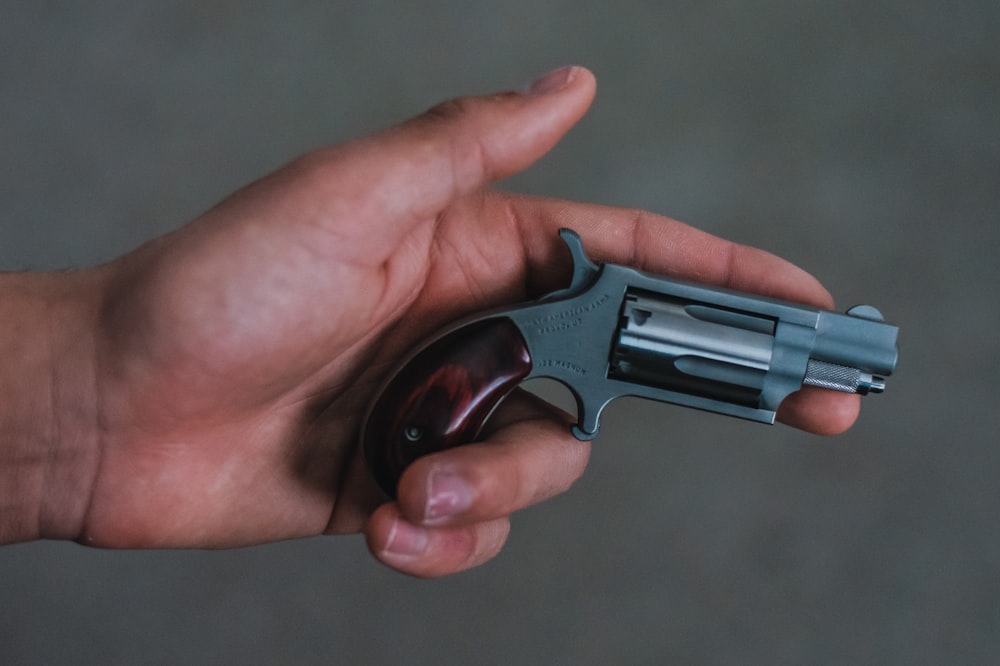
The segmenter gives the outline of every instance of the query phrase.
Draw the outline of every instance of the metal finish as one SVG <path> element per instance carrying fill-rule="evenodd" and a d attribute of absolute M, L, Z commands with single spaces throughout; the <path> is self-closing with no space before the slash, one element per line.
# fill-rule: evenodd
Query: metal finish
<path fill-rule="evenodd" d="M 869 393 L 880 393 L 884 391 L 885 385 L 885 379 L 857 369 L 811 359 L 807 365 L 806 374 L 803 381 L 803 385 L 809 385 L 831 390 L 865 395 Z"/>
<path fill-rule="evenodd" d="M 565 228 L 559 232 L 572 254 L 574 267 L 571 285 L 530 304 L 484 314 L 462 322 L 441 334 L 483 319 L 506 316 L 520 329 L 533 362 L 529 378 L 547 377 L 565 384 L 576 398 L 578 410 L 574 436 L 589 440 L 598 434 L 600 413 L 610 401 L 621 396 L 636 396 L 772 424 L 781 401 L 804 384 L 853 393 L 881 392 L 897 361 L 897 327 L 882 322 L 880 312 L 870 306 L 857 306 L 845 315 L 779 300 L 665 278 L 615 264 L 596 264 L 588 258 L 577 234 Z"/>
<path fill-rule="evenodd" d="M 854 307 L 851 314 L 840 314 L 791 303 L 664 278 L 614 264 L 597 265 L 588 258 L 577 234 L 567 228 L 559 232 L 574 258 L 573 284 L 535 304 L 506 311 L 524 335 L 534 364 L 530 377 L 549 377 L 567 385 L 576 398 L 579 418 L 573 434 L 584 440 L 597 435 L 600 413 L 612 399 L 629 394 L 772 424 L 780 401 L 806 383 L 829 389 L 862 393 L 881 392 L 897 361 L 897 327 L 883 323 L 879 311 L 869 306 Z"/>

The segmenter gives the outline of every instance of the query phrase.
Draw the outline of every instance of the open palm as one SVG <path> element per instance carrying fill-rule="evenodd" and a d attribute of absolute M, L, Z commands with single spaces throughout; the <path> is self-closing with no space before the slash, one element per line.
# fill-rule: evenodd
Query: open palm
<path fill-rule="evenodd" d="M 674 221 L 634 211 L 511 195 L 487 189 L 487 184 L 524 168 L 550 149 L 585 111 L 594 93 L 594 78 L 584 69 L 559 70 L 527 92 L 451 101 L 393 130 L 311 154 L 226 199 L 196 221 L 97 270 L 104 291 L 97 351 L 100 463 L 80 531 L 81 542 L 112 547 L 227 547 L 300 536 L 365 531 L 374 555 L 392 566 L 417 575 L 437 575 L 479 564 L 501 548 L 511 512 L 562 491 L 584 471 L 589 446 L 571 437 L 564 415 L 519 392 L 506 401 L 491 422 L 486 442 L 429 456 L 406 470 L 397 502 L 388 503 L 371 480 L 357 451 L 359 423 L 379 383 L 419 340 L 446 322 L 482 309 L 532 298 L 566 283 L 570 260 L 555 232 L 564 225 L 578 230 L 593 258 L 821 305 L 831 305 L 824 289 L 806 273 L 767 253 L 727 243 Z M 780 417 L 795 425 L 822 433 L 844 430 L 856 417 L 855 397 L 805 391 L 787 400 Z"/>

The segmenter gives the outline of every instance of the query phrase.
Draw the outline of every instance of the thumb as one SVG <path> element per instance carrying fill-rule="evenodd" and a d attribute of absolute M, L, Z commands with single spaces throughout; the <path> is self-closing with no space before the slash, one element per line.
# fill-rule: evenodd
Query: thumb
<path fill-rule="evenodd" d="M 594 96 L 596 83 L 592 73 L 581 67 L 567 67 L 550 72 L 520 91 L 454 99 L 437 106 L 397 127 L 318 153 L 325 193 L 339 207 L 348 202 L 353 213 L 350 225 L 364 224 L 373 245 L 371 257 L 389 252 L 418 222 L 432 218 L 453 200 L 484 185 L 523 170 L 550 150 L 585 113 Z M 329 223 L 336 224 L 341 216 L 333 216 Z"/>

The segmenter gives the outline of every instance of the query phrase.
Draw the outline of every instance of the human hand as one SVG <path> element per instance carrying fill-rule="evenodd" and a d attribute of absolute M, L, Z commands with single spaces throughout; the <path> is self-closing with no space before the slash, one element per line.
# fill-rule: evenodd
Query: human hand
<path fill-rule="evenodd" d="M 833 305 L 827 292 L 805 272 L 765 252 L 728 243 L 671 220 L 648 213 L 507 194 L 488 189 L 487 184 L 521 170 L 546 153 L 585 112 L 596 89 L 591 73 L 576 67 L 557 71 L 525 92 L 452 100 L 394 129 L 307 155 L 235 194 L 194 222 L 86 275 L 101 295 L 95 302 L 93 445 L 80 453 L 90 481 L 49 508 L 74 518 L 54 520 L 51 534 L 105 547 L 229 547 L 318 534 L 365 533 L 374 556 L 394 568 L 420 576 L 442 575 L 480 564 L 497 553 L 507 535 L 509 514 L 567 489 L 585 468 L 590 445 L 571 436 L 566 415 L 518 391 L 495 412 L 482 443 L 431 455 L 414 463 L 401 478 L 398 502 L 386 502 L 365 469 L 357 444 L 360 420 L 374 392 L 401 357 L 428 333 L 466 314 L 533 298 L 567 283 L 570 261 L 555 231 L 562 226 L 576 229 L 594 259 L 827 307 Z M 840 432 L 857 418 L 857 397 L 805 389 L 783 403 L 779 419 L 819 433 Z"/>

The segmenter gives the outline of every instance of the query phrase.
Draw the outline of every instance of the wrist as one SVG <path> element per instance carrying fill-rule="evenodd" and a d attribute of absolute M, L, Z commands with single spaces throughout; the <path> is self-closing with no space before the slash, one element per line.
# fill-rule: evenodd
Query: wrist
<path fill-rule="evenodd" d="M 100 304 L 100 269 L 62 273 L 0 273 L 0 544 L 44 538 L 74 538 L 79 534 L 86 512 L 90 490 L 99 462 L 95 340 Z"/>

